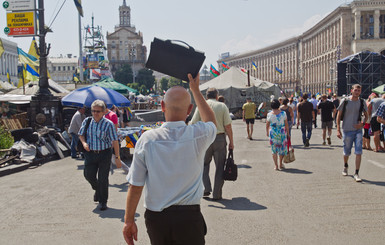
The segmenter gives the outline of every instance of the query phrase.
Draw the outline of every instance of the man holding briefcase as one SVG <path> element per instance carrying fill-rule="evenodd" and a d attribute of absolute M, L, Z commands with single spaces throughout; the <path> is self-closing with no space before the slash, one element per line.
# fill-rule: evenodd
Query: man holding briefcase
<path fill-rule="evenodd" d="M 215 88 L 209 88 L 206 93 L 207 101 L 208 104 L 212 109 L 214 111 L 217 123 L 216 125 L 217 129 L 217 135 L 215 140 L 206 151 L 204 162 L 203 182 L 205 188 L 204 192 L 204 196 L 210 196 L 212 189 L 209 174 L 210 163 L 213 157 L 216 167 L 214 184 L 213 195 L 213 200 L 222 200 L 222 188 L 224 184 L 224 179 L 223 177 L 225 161 L 226 161 L 226 133 L 229 139 L 229 150 L 234 149 L 233 138 L 232 126 L 231 125 L 232 121 L 230 117 L 228 108 L 225 104 L 217 101 L 218 95 L 218 90 Z M 197 108 L 192 118 L 191 123 L 192 124 L 196 123 L 201 120 L 200 114 L 198 108 Z"/>

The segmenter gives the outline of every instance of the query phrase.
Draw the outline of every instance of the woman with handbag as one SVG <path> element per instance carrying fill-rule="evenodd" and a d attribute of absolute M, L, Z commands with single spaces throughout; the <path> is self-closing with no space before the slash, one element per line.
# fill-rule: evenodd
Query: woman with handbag
<path fill-rule="evenodd" d="M 289 128 L 286 113 L 280 110 L 280 102 L 276 99 L 274 99 L 271 104 L 272 111 L 267 114 L 266 127 L 266 134 L 270 139 L 270 143 L 272 151 L 272 155 L 275 166 L 274 170 L 279 170 L 284 169 L 283 162 L 283 158 L 287 153 L 287 139 L 289 136 Z M 278 165 L 278 154 L 279 156 L 279 168 Z"/>

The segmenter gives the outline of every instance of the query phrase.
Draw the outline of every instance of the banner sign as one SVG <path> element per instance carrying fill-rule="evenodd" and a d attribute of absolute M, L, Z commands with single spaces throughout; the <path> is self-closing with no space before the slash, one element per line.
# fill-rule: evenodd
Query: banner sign
<path fill-rule="evenodd" d="M 35 10 L 35 0 L 5 0 L 2 5 L 6 10 L 7 11 L 20 11 Z"/>
<path fill-rule="evenodd" d="M 27 36 L 36 35 L 35 14 L 35 12 L 31 11 L 29 12 L 15 12 L 7 13 L 7 26 L 4 31 L 9 36 Z"/>

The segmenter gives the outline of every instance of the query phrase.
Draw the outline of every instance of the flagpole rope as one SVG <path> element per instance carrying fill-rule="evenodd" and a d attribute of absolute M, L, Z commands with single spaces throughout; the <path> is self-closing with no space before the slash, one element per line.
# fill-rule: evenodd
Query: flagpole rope
<path fill-rule="evenodd" d="M 57 0 L 56 6 L 55 7 L 53 11 L 49 21 L 47 22 L 50 23 L 52 19 L 59 4 L 59 2 L 62 0 Z"/>
<path fill-rule="evenodd" d="M 53 23 L 56 19 L 56 18 L 60 12 L 62 8 L 66 2 L 68 0 L 65 0 L 58 11 L 53 20 L 49 26 L 50 29 Z"/>

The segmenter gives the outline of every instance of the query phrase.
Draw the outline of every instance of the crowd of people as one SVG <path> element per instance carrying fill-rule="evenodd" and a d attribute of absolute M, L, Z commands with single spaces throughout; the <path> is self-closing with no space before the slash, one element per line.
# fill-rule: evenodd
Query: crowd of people
<path fill-rule="evenodd" d="M 96 100 L 91 107 L 92 116 L 85 119 L 84 108 L 80 108 L 73 117 L 69 131 L 72 135 L 71 156 L 77 159 L 76 146 L 79 140 L 86 151 L 84 155 L 85 159 L 84 176 L 94 191 L 94 201 L 99 203 L 102 211 L 107 209 L 108 193 L 108 176 L 111 162 L 115 162 L 117 167 L 127 168 L 128 188 L 124 221 L 123 235 L 127 244 L 133 244 L 137 238 L 138 228 L 135 222 L 136 209 L 143 192 L 145 211 L 144 218 L 151 244 L 205 244 L 206 224 L 200 209 L 200 201 L 202 197 L 218 201 L 223 199 L 222 192 L 224 184 L 223 174 L 227 151 L 234 149 L 232 122 L 224 97 L 220 96 L 216 88 L 208 88 L 205 99 L 199 89 L 199 75 L 195 78 L 189 75 L 190 90 L 197 107 L 190 122 L 186 119 L 192 111 L 191 95 L 184 87 L 175 86 L 167 91 L 161 103 L 161 107 L 166 121 L 161 127 L 147 131 L 137 141 L 130 169 L 120 161 L 117 127 L 127 125 L 130 111 L 123 111 L 116 108 L 107 109 L 103 101 Z M 385 95 L 372 94 L 366 101 L 360 98 L 361 86 L 357 84 L 352 87 L 350 96 L 344 98 L 340 101 L 336 95 L 330 96 L 323 94 L 319 98 L 315 95 L 309 98 L 307 94 L 297 98 L 280 98 L 271 100 L 271 110 L 267 113 L 268 107 L 263 107 L 266 111 L 266 135 L 269 139 L 275 170 L 284 170 L 283 159 L 288 153 L 288 147 L 291 143 L 291 129 L 295 126 L 301 129 L 304 148 L 309 148 L 313 128 L 317 127 L 317 115 L 321 115 L 322 145 L 332 145 L 331 138 L 334 124 L 337 132 L 337 137 L 343 139 L 343 162 L 342 175 L 347 176 L 349 166 L 348 161 L 354 144 L 355 163 L 354 180 L 360 182 L 359 172 L 361 163 L 362 149 L 372 149 L 377 152 L 384 151 Z M 248 97 L 242 108 L 242 118 L 246 125 L 247 140 L 253 140 L 253 128 L 257 113 L 257 105 Z M 209 173 L 212 159 L 215 165 L 214 181 L 212 186 Z M 374 139 L 374 149 L 370 144 L 371 134 Z"/>
<path fill-rule="evenodd" d="M 283 169 L 282 160 L 285 155 L 288 154 L 288 144 L 291 140 L 291 127 L 297 123 L 297 128 L 301 128 L 302 136 L 302 140 L 304 147 L 309 147 L 313 127 L 317 129 L 317 115 L 321 115 L 322 138 L 323 140 L 322 145 L 332 145 L 331 138 L 334 123 L 337 129 L 337 137 L 343 140 L 343 168 L 342 175 L 347 176 L 349 166 L 348 161 L 354 144 L 354 154 L 356 155 L 354 177 L 355 181 L 360 182 L 359 172 L 361 163 L 362 149 L 372 150 L 375 152 L 385 152 L 384 129 L 385 131 L 384 121 L 385 93 L 381 96 L 373 92 L 366 101 L 360 97 L 361 93 L 361 87 L 358 83 L 351 87 L 351 95 L 344 98 L 340 101 L 335 93 L 333 96 L 324 94 L 317 97 L 314 93 L 309 100 L 307 93 L 298 98 L 280 98 L 271 102 L 271 112 L 267 115 L 266 129 L 266 133 L 270 140 L 274 165 L 276 170 Z M 370 137 L 373 136 L 374 148 L 370 146 Z M 279 167 L 277 161 L 277 153 L 279 156 Z M 295 100 L 299 101 L 296 106 Z"/>

